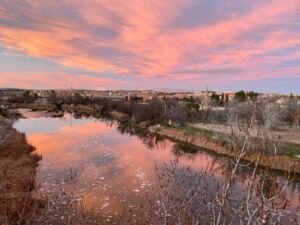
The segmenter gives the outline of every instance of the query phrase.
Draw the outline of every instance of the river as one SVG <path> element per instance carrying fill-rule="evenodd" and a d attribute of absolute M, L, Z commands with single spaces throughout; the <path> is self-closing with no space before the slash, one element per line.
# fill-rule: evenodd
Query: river
<path fill-rule="evenodd" d="M 139 199 L 143 198 L 146 192 L 154 187 L 158 183 L 157 173 L 155 168 L 175 162 L 177 167 L 188 167 L 192 170 L 200 173 L 207 172 L 216 180 L 225 180 L 229 173 L 228 158 L 201 150 L 197 151 L 191 148 L 186 149 L 185 146 L 172 141 L 135 135 L 120 131 L 116 123 L 109 121 L 97 120 L 91 117 L 75 119 L 72 115 L 66 113 L 62 118 L 45 117 L 40 113 L 35 113 L 22 110 L 26 117 L 15 122 L 14 127 L 21 132 L 25 133 L 29 143 L 36 147 L 36 151 L 43 156 L 39 164 L 36 181 L 40 192 L 48 193 L 55 192 L 58 185 L 65 185 L 66 189 L 72 190 L 74 201 L 80 202 L 85 208 L 96 210 L 108 219 L 123 212 L 127 209 L 138 207 Z M 300 183 L 297 179 L 289 184 L 286 190 L 288 200 L 292 210 L 297 205 L 300 194 Z M 278 182 L 284 182 L 284 175 L 271 172 Z"/>

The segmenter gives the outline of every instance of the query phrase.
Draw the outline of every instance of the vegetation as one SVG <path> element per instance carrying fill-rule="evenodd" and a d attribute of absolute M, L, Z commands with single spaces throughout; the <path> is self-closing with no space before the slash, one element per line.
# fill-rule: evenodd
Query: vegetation
<path fill-rule="evenodd" d="M 241 102 L 246 101 L 247 97 L 246 93 L 243 91 L 239 91 L 235 93 L 235 99 L 236 99 Z"/>
<path fill-rule="evenodd" d="M 3 121 L 4 118 L 9 119 L 15 119 L 21 117 L 20 113 L 16 111 L 11 110 L 3 108 L 0 108 L 0 117 Z"/>
<path fill-rule="evenodd" d="M 247 100 L 248 97 L 251 101 L 257 101 L 258 93 L 252 91 L 248 92 L 246 92 L 242 90 L 235 93 L 235 99 L 239 101 L 239 102 L 243 102 Z"/>
<path fill-rule="evenodd" d="M 18 96 L 11 97 L 8 101 L 12 103 L 32 103 L 36 101 L 38 97 L 36 94 L 33 94 L 29 91 L 24 91 L 22 95 Z"/>
<path fill-rule="evenodd" d="M 140 128 L 160 124 L 160 129 L 172 129 L 183 135 L 182 140 L 190 143 L 175 144 L 173 151 L 177 156 L 182 154 L 181 150 L 188 154 L 197 153 L 197 148 L 191 144 L 200 143 L 205 147 L 210 146 L 223 154 L 227 154 L 233 157 L 228 174 L 222 174 L 224 179 L 216 180 L 207 172 L 196 173 L 187 168 L 182 168 L 175 162 L 157 169 L 158 185 L 142 201 L 143 208 L 136 212 L 125 212 L 122 216 L 112 218 L 110 222 L 114 224 L 133 224 L 138 219 L 138 224 L 197 224 L 201 223 L 214 224 L 240 223 L 249 224 L 297 224 L 297 218 L 286 213 L 288 204 L 285 189 L 292 178 L 292 174 L 288 174 L 285 184 L 262 174 L 258 174 L 258 165 L 264 165 L 273 168 L 291 169 L 299 170 L 299 162 L 287 156 L 299 155 L 299 144 L 287 142 L 277 133 L 289 129 L 299 129 L 299 119 L 300 109 L 295 97 L 291 96 L 286 104 L 279 105 L 275 104 L 276 99 L 267 98 L 259 99 L 256 93 L 240 91 L 236 93 L 235 100 L 229 102 L 228 96 L 212 94 L 210 104 L 204 110 L 203 99 L 186 98 L 184 102 L 165 98 L 161 100 L 155 99 L 143 103 L 116 101 L 85 97 L 78 94 L 65 98 L 57 97 L 55 92 L 51 90 L 47 104 L 36 104 L 36 97 L 26 92 L 17 100 L 13 99 L 16 107 L 21 106 L 30 107 L 35 110 L 66 110 L 72 112 L 75 116 L 90 115 L 97 117 L 114 118 L 119 121 L 119 128 L 121 132 L 136 132 L 130 128 L 136 126 Z M 1 193 L 0 202 L 0 222 L 7 224 L 99 224 L 107 222 L 95 212 L 87 209 L 71 201 L 70 197 L 71 193 L 59 192 L 54 195 L 45 196 L 46 203 L 33 197 L 31 192 L 34 188 L 35 169 L 40 157 L 34 153 L 34 148 L 26 143 L 25 136 L 11 128 L 11 121 L 2 118 L 0 133 L 0 189 Z M 200 122 L 212 124 L 223 125 L 224 130 L 220 131 L 192 127 L 187 124 Z M 13 117 L 10 111 L 1 109 L 0 113 L 8 118 Z M 243 179 L 244 186 L 238 188 L 237 179 Z M 146 144 L 153 146 L 157 139 L 149 139 Z M 214 106 L 225 106 L 223 111 L 214 110 Z M 175 125 L 167 126 L 168 119 L 173 119 Z M 249 176 L 243 177 L 244 168 L 247 168 Z M 244 158 L 252 163 L 244 163 Z M 62 198 L 66 204 L 60 204 Z M 130 216 L 140 214 L 135 218 Z M 211 185 L 213 181 L 216 185 Z"/>
<path fill-rule="evenodd" d="M 296 97 L 290 96 L 289 101 L 283 105 L 275 104 L 276 99 L 272 98 L 262 98 L 258 99 L 258 94 L 254 92 L 248 92 L 240 91 L 235 94 L 235 100 L 228 102 L 225 94 L 219 95 L 213 93 L 211 96 L 211 101 L 207 107 L 203 107 L 204 99 L 193 97 L 186 97 L 184 102 L 173 99 L 165 98 L 161 100 L 157 99 L 153 99 L 146 102 L 135 102 L 115 101 L 107 99 L 97 98 L 93 98 L 82 96 L 79 92 L 67 97 L 57 97 L 55 91 L 49 91 L 48 104 L 28 103 L 17 103 L 14 107 L 29 107 L 35 110 L 42 110 L 53 111 L 66 110 L 73 113 L 74 112 L 76 116 L 87 115 L 98 117 L 111 117 L 129 124 L 144 127 L 160 124 L 167 124 L 170 119 L 175 126 L 191 123 L 204 123 L 228 126 L 236 126 L 237 130 L 241 130 L 249 124 L 250 118 L 255 110 L 255 130 L 256 144 L 252 143 L 253 149 L 258 148 L 263 148 L 266 154 L 279 154 L 296 155 L 295 146 L 292 151 L 287 151 L 286 145 L 279 135 L 276 136 L 274 130 L 283 131 L 292 127 L 299 129 L 300 117 L 300 106 Z M 200 132 L 191 128 L 185 127 L 191 133 L 196 132 L 200 135 L 207 136 L 204 132 Z M 219 134 L 217 138 L 223 146 L 229 140 L 224 140 Z M 223 106 L 222 110 L 215 110 L 213 106 Z M 274 152 L 270 152 L 271 146 L 277 146 Z M 33 95 L 24 92 L 23 97 L 27 97 Z"/>
<path fill-rule="evenodd" d="M 117 102 L 105 100 L 99 101 L 95 104 L 86 104 L 82 105 L 80 104 L 72 106 L 65 104 L 61 108 L 69 111 L 73 111 L 76 113 L 81 113 L 86 115 L 101 116 L 106 116 L 110 117 L 112 112 L 118 112 L 123 114 L 128 121 L 126 122 L 137 124 L 144 122 L 147 122 L 148 125 L 160 124 L 164 124 L 167 120 L 171 118 L 177 123 L 190 122 L 197 121 L 200 117 L 200 113 L 196 110 L 194 105 L 182 105 L 177 102 L 173 101 L 168 101 L 166 102 L 156 99 L 149 101 L 145 103 L 127 102 Z"/>
<path fill-rule="evenodd" d="M 21 224 L 30 223 L 30 219 L 32 216 L 34 209 L 38 210 L 43 206 L 43 202 L 33 197 L 32 192 L 35 187 L 35 170 L 41 157 L 36 154 L 33 147 L 27 143 L 25 135 L 18 132 L 12 128 L 12 121 L 4 118 L 0 115 L 0 224 Z"/>
<path fill-rule="evenodd" d="M 143 225 L 150 224 L 189 224 L 193 225 L 200 224 L 238 224 L 242 223 L 251 224 L 298 224 L 297 216 L 288 212 L 288 204 L 285 189 L 290 181 L 291 177 L 287 177 L 287 181 L 283 183 L 278 182 L 275 175 L 270 175 L 260 170 L 255 166 L 251 169 L 242 164 L 241 160 L 238 158 L 231 164 L 225 165 L 227 173 L 224 173 L 222 178 L 217 178 L 211 175 L 211 171 L 205 171 L 196 172 L 189 167 L 180 166 L 177 160 L 155 167 L 155 173 L 158 181 L 151 189 L 147 190 L 143 196 L 136 201 L 138 206 L 131 209 L 124 209 L 123 213 L 119 215 L 113 215 L 109 218 L 104 218 L 96 211 L 92 209 L 88 209 L 79 203 L 72 201 L 74 193 L 63 191 L 69 188 L 65 185 L 76 185 L 76 174 L 68 173 L 62 181 L 57 180 L 58 184 L 61 188 L 56 192 L 48 196 L 49 203 L 46 209 L 35 218 L 34 223 L 37 224 L 37 221 L 43 224 L 71 224 L 75 225 L 92 224 L 139 224 Z M 183 146 L 187 154 L 194 153 L 194 149 L 189 146 Z M 174 151 L 178 156 L 181 146 L 176 145 Z"/>
<path fill-rule="evenodd" d="M 183 131 L 185 134 L 190 135 L 196 136 L 198 135 L 204 137 L 205 137 L 211 140 L 217 135 L 218 135 L 217 133 L 210 130 L 204 129 L 203 129 L 192 127 L 186 124 L 182 124 L 182 125 L 176 127 L 176 129 Z"/>
<path fill-rule="evenodd" d="M 300 144 L 288 142 L 284 143 L 283 142 L 279 149 L 278 152 L 278 154 L 283 154 L 283 155 L 285 154 L 292 157 L 299 157 L 300 155 Z"/>

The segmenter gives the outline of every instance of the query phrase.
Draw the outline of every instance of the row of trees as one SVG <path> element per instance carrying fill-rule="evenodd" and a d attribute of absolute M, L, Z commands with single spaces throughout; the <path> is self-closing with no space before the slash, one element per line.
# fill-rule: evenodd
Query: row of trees
<path fill-rule="evenodd" d="M 234 99 L 239 102 L 244 102 L 248 100 L 250 100 L 254 102 L 257 101 L 258 93 L 252 91 L 248 92 L 242 90 L 237 92 L 236 92 L 234 96 Z M 212 94 L 210 97 L 210 98 L 212 105 L 219 106 L 229 105 L 229 98 L 228 94 L 223 94 L 225 93 L 220 94 L 212 93 Z"/>
<path fill-rule="evenodd" d="M 201 115 L 199 111 L 188 105 L 178 103 L 177 101 L 171 100 L 164 101 L 156 99 L 153 99 L 146 103 L 122 102 L 117 102 L 104 100 L 99 104 L 101 109 L 102 114 L 106 115 L 113 111 L 117 111 L 122 113 L 133 119 L 137 123 L 143 122 L 145 121 L 151 124 L 161 123 L 165 123 L 169 119 L 171 119 L 178 123 L 191 122 L 196 122 L 200 120 Z"/>
<path fill-rule="evenodd" d="M 154 99 L 146 103 L 125 102 L 121 101 L 116 102 L 99 98 L 92 98 L 83 96 L 79 93 L 76 93 L 72 96 L 63 97 L 57 96 L 55 91 L 49 91 L 48 98 L 48 103 L 55 105 L 58 110 L 61 110 L 63 104 L 88 105 L 100 105 L 103 112 L 115 110 L 124 113 L 130 117 L 134 117 L 138 121 L 148 120 L 154 123 L 159 122 L 163 122 L 170 118 L 179 123 L 188 122 L 226 123 L 227 119 L 227 115 L 236 110 L 242 116 L 247 114 L 250 105 L 255 104 L 259 110 L 257 114 L 258 120 L 264 125 L 262 110 L 269 111 L 269 115 L 274 117 L 274 121 L 276 117 L 276 123 L 281 124 L 295 125 L 296 127 L 300 127 L 300 109 L 299 100 L 291 94 L 288 103 L 279 105 L 275 103 L 277 98 L 262 98 L 258 99 L 258 93 L 240 91 L 235 93 L 234 100 L 229 101 L 228 96 L 224 94 L 218 95 L 214 93 L 211 96 L 211 101 L 208 107 L 204 107 L 206 99 L 203 97 L 191 97 L 183 99 L 184 101 L 166 98 L 161 100 Z M 10 102 L 15 103 L 32 103 L 39 99 L 37 95 L 26 91 L 20 96 L 9 99 Z M 225 106 L 223 111 L 214 110 L 212 106 Z"/>
<path fill-rule="evenodd" d="M 38 98 L 37 94 L 34 94 L 29 91 L 25 91 L 23 94 L 14 96 L 9 98 L 8 101 L 12 103 L 31 103 L 35 102 Z"/>

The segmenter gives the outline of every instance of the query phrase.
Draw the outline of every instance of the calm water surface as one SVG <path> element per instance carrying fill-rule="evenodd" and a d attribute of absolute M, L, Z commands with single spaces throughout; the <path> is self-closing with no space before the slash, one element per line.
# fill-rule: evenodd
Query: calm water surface
<path fill-rule="evenodd" d="M 227 159 L 202 151 L 195 153 L 182 153 L 177 144 L 167 140 L 153 144 L 153 140 L 146 140 L 134 135 L 121 134 L 116 125 L 90 118 L 75 119 L 68 113 L 62 118 L 46 118 L 35 113 L 24 113 L 28 118 L 18 120 L 14 125 L 20 132 L 25 132 L 28 140 L 43 157 L 39 164 L 37 175 L 37 182 L 40 186 L 40 190 L 46 192 L 55 187 L 57 180 L 71 172 L 76 175 L 76 182 L 74 188 L 77 198 L 85 207 L 97 209 L 104 215 L 116 214 L 121 213 L 124 208 L 134 207 L 134 202 L 149 188 L 156 182 L 155 166 L 178 159 L 180 165 L 189 166 L 195 171 L 209 170 L 213 176 L 221 179 L 228 169 L 224 163 Z M 295 182 L 289 185 L 287 192 L 290 202 L 295 205 L 299 196 L 299 182 Z M 277 176 L 279 180 L 285 180 L 281 176 Z"/>

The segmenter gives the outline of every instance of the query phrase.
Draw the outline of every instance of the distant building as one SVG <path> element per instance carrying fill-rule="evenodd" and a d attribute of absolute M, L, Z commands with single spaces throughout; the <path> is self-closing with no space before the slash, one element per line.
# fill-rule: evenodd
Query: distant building
<path fill-rule="evenodd" d="M 96 100 L 103 100 L 118 101 L 125 101 L 126 99 L 126 97 L 124 96 L 113 96 L 115 95 L 109 96 L 109 95 L 107 96 L 98 96 L 93 98 Z"/>
<path fill-rule="evenodd" d="M 127 95 L 125 100 L 129 101 L 130 102 L 140 102 L 144 101 L 144 97 L 143 96 L 131 95 Z"/>
<path fill-rule="evenodd" d="M 225 92 L 223 93 L 226 100 L 227 97 L 228 99 L 228 101 L 232 101 L 233 100 L 235 96 L 235 92 Z"/>
<path fill-rule="evenodd" d="M 287 104 L 288 100 L 289 99 L 283 98 L 279 98 L 276 102 L 276 104 L 282 105 Z"/>

